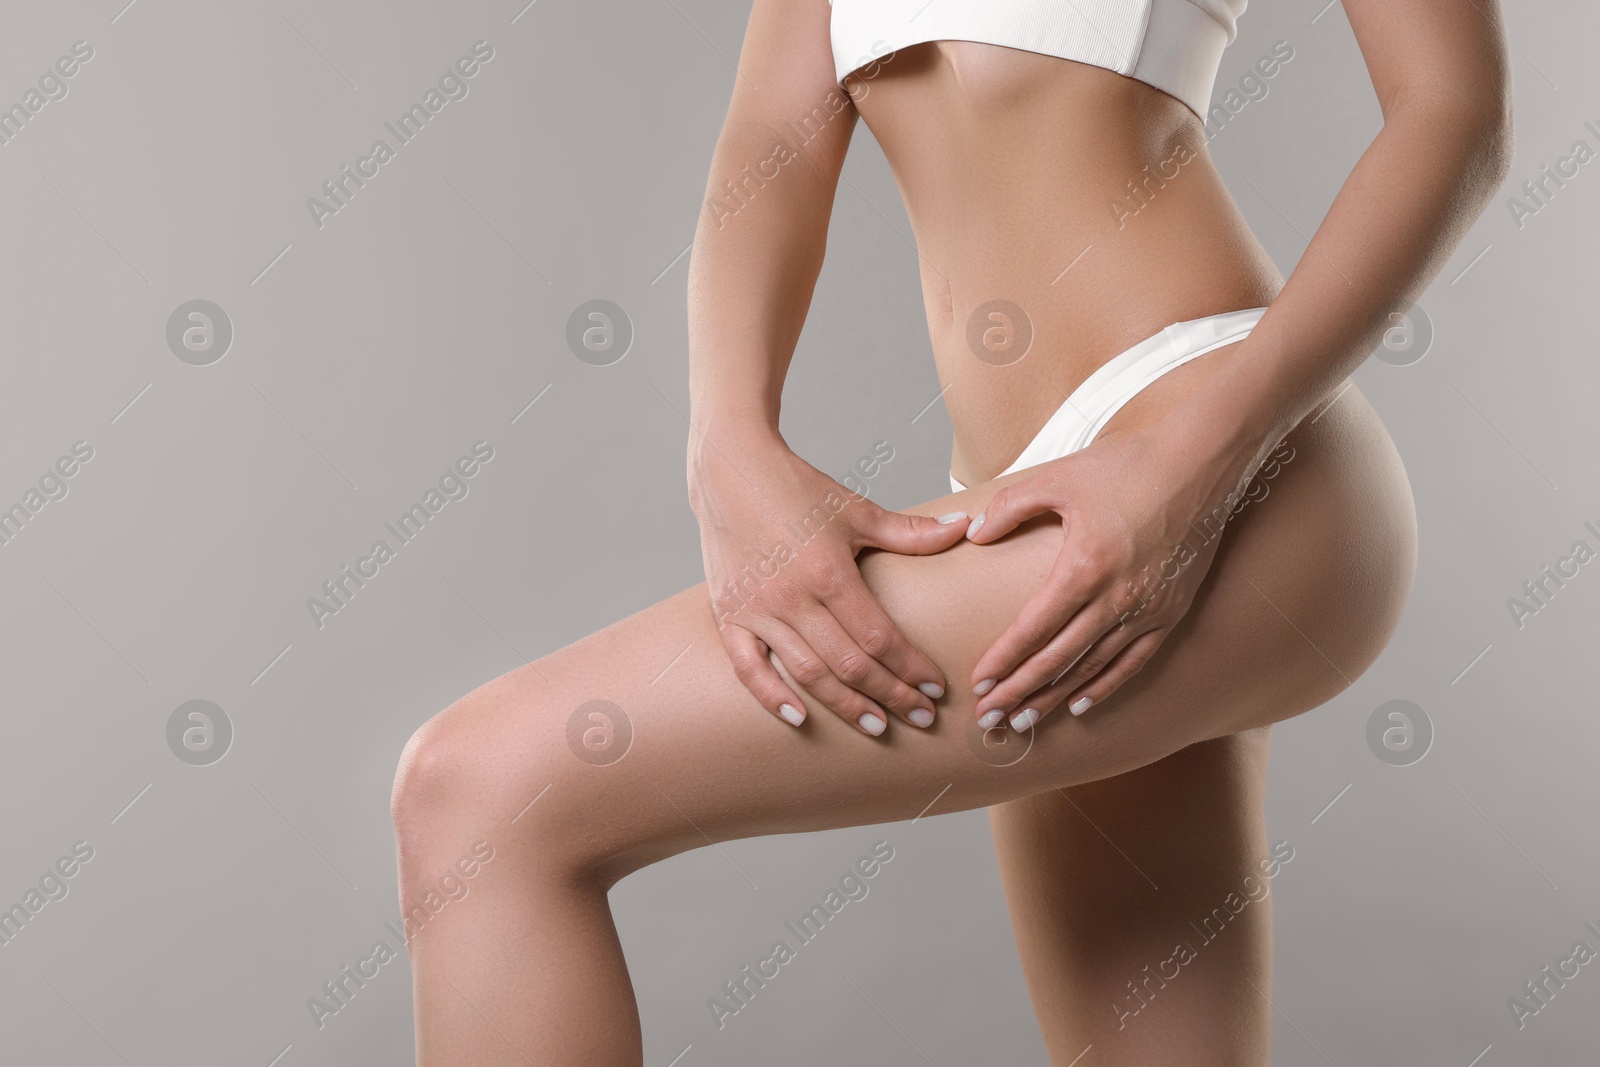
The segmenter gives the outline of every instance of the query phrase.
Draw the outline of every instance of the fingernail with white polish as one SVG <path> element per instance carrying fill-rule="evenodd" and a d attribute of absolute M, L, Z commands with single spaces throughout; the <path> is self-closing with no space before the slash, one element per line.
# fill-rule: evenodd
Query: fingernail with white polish
<path fill-rule="evenodd" d="M 937 520 L 938 524 L 951 524 L 967 518 L 967 512 L 958 511 L 939 516 Z"/>
<path fill-rule="evenodd" d="M 986 515 L 982 513 L 971 522 L 967 531 L 967 536 L 969 539 L 978 533 L 985 521 Z"/>
<path fill-rule="evenodd" d="M 1011 726 L 1018 732 L 1026 732 L 1039 718 L 1039 712 L 1033 708 L 1026 708 L 1013 715 L 1010 720 Z"/>
<path fill-rule="evenodd" d="M 1081 715 L 1092 706 L 1093 700 L 1087 697 L 1083 697 L 1069 704 L 1069 711 L 1075 716 Z"/>
<path fill-rule="evenodd" d="M 917 687 L 923 694 L 931 699 L 937 700 L 943 696 L 945 692 L 944 687 L 936 683 L 927 682 L 917 684 Z"/>
<path fill-rule="evenodd" d="M 997 679 L 990 678 L 980 681 L 973 689 L 974 694 L 981 697 L 990 691 L 996 685 Z"/>
<path fill-rule="evenodd" d="M 779 706 L 779 716 L 792 725 L 798 727 L 803 723 L 805 716 L 803 712 L 791 704 L 784 703 Z"/>
<path fill-rule="evenodd" d="M 877 715 L 869 712 L 862 715 L 858 720 L 858 726 L 865 732 L 873 736 L 882 735 L 886 725 L 885 721 Z"/>
<path fill-rule="evenodd" d="M 908 721 L 920 728 L 926 728 L 932 725 L 935 717 L 933 711 L 925 708 L 915 708 L 907 714 Z"/>
<path fill-rule="evenodd" d="M 979 718 L 978 722 L 981 728 L 985 730 L 992 729 L 999 725 L 1005 714 L 999 709 L 992 709 Z"/>

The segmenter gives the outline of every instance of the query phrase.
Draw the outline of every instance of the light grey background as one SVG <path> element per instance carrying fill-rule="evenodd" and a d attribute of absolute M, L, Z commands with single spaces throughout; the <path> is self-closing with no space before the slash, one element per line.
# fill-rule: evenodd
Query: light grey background
<path fill-rule="evenodd" d="M 1 295 L 0 505 L 10 507 L 79 439 L 95 455 L 0 553 L 0 810 L 5 810 L 0 905 L 10 906 L 80 839 L 95 855 L 0 953 L 0 1032 L 5 1062 L 150 1065 L 402 1063 L 411 1055 L 409 974 L 394 962 L 319 1031 L 305 1003 L 343 966 L 366 954 L 397 912 L 387 797 L 398 751 L 414 728 L 464 691 L 701 579 L 696 531 L 683 491 L 686 252 L 749 7 L 704 1 L 313 4 L 305 0 L 73 0 L 7 7 L 0 55 L 0 104 L 10 105 L 80 39 L 95 55 L 0 153 Z M 1519 631 L 1505 602 L 1600 520 L 1594 335 L 1600 164 L 1587 166 L 1519 229 L 1505 199 L 1600 126 L 1599 11 L 1512 10 L 1518 146 L 1510 180 L 1421 302 L 1437 334 L 1427 357 L 1408 367 L 1369 361 L 1357 378 L 1390 425 L 1414 482 L 1422 539 L 1419 577 L 1402 628 L 1377 666 L 1334 703 L 1275 730 L 1269 828 L 1297 851 L 1276 881 L 1275 1063 L 1561 1064 L 1594 1059 L 1600 964 L 1589 966 L 1519 1033 L 1505 1002 L 1600 922 L 1595 645 L 1600 564 L 1590 564 Z M 874 828 L 740 842 L 683 856 L 625 881 L 612 895 L 640 999 L 650 1064 L 923 1063 L 971 1063 L 1042 1063 L 981 812 Z M 825 270 L 787 394 L 786 432 L 824 470 L 841 471 L 882 437 L 896 450 L 873 495 L 897 507 L 944 492 L 949 430 L 936 396 L 907 221 L 880 152 L 862 127 L 845 171 Z M 1221 63 L 1219 93 L 1281 38 L 1296 56 L 1210 145 L 1239 203 L 1286 274 L 1381 118 L 1346 20 L 1337 5 L 1260 0 Z M 721 1033 L 706 1001 L 880 837 L 897 850 L 871 891 Z M 496 455 L 427 529 L 319 631 L 304 604 L 480 438 Z M 305 204 L 481 38 L 495 54 L 454 101 L 319 230 Z M 567 316 L 593 297 L 617 301 L 637 329 L 627 358 L 596 369 L 566 350 Z M 1367 718 L 1392 698 L 1420 704 L 1437 733 L 1426 759 L 1397 769 L 1368 749 Z M 235 329 L 230 352 L 209 367 L 180 362 L 165 342 L 169 314 L 197 297 L 220 305 Z M 167 718 L 192 698 L 222 706 L 236 731 L 224 760 L 196 768 L 168 751 Z"/>

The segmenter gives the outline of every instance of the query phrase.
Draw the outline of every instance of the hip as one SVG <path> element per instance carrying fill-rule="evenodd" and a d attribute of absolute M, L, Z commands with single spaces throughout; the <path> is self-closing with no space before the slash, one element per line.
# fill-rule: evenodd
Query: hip
<path fill-rule="evenodd" d="M 922 277 L 930 340 L 954 433 L 955 469 L 980 480 L 1003 472 L 1067 399 L 1112 361 L 1163 336 L 1196 332 L 1194 325 L 1269 306 L 1284 282 L 1223 189 L 1197 177 L 1188 189 L 1150 207 L 1134 233 L 1120 231 L 1103 219 L 1085 222 L 1079 208 L 1045 217 L 1021 203 L 1008 210 L 1032 221 L 1033 233 L 1007 232 L 1006 226 L 973 224 L 957 234 L 955 223 L 920 245 L 938 245 L 922 257 Z"/>

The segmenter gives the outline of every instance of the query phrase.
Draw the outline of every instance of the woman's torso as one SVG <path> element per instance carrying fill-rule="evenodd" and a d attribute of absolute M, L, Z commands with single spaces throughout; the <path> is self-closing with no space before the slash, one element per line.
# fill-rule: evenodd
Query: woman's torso
<path fill-rule="evenodd" d="M 1150 85 L 1100 67 L 998 45 L 942 40 L 909 46 L 849 79 L 859 113 L 883 148 L 900 188 L 917 240 L 930 336 L 954 433 L 953 473 L 968 485 L 996 476 L 1013 460 L 1073 388 L 1107 359 L 1174 322 L 1271 303 L 1283 280 L 1231 200 L 1207 154 L 1205 125 L 1186 105 Z M 1027 353 L 1016 359 L 1019 341 L 1031 332 Z"/>

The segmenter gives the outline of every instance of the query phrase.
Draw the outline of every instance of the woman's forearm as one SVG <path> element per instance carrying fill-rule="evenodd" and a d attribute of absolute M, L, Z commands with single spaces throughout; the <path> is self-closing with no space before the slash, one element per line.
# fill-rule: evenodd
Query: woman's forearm
<path fill-rule="evenodd" d="M 1339 386 L 1365 359 L 1435 277 L 1505 177 L 1511 151 L 1509 104 L 1481 105 L 1440 94 L 1391 105 L 1383 127 L 1350 174 L 1286 284 L 1246 340 L 1229 350 L 1223 368 L 1207 382 L 1202 402 L 1188 407 L 1189 430 L 1242 460 L 1246 479 L 1284 436 Z"/>
<path fill-rule="evenodd" d="M 706 206 L 701 215 L 691 255 L 688 297 L 691 417 L 698 434 L 691 436 L 691 458 L 696 454 L 698 435 L 746 434 L 776 437 L 782 387 L 823 262 L 834 188 L 801 157 L 783 148 L 778 137 L 762 126 L 724 133 L 712 163 Z"/>

